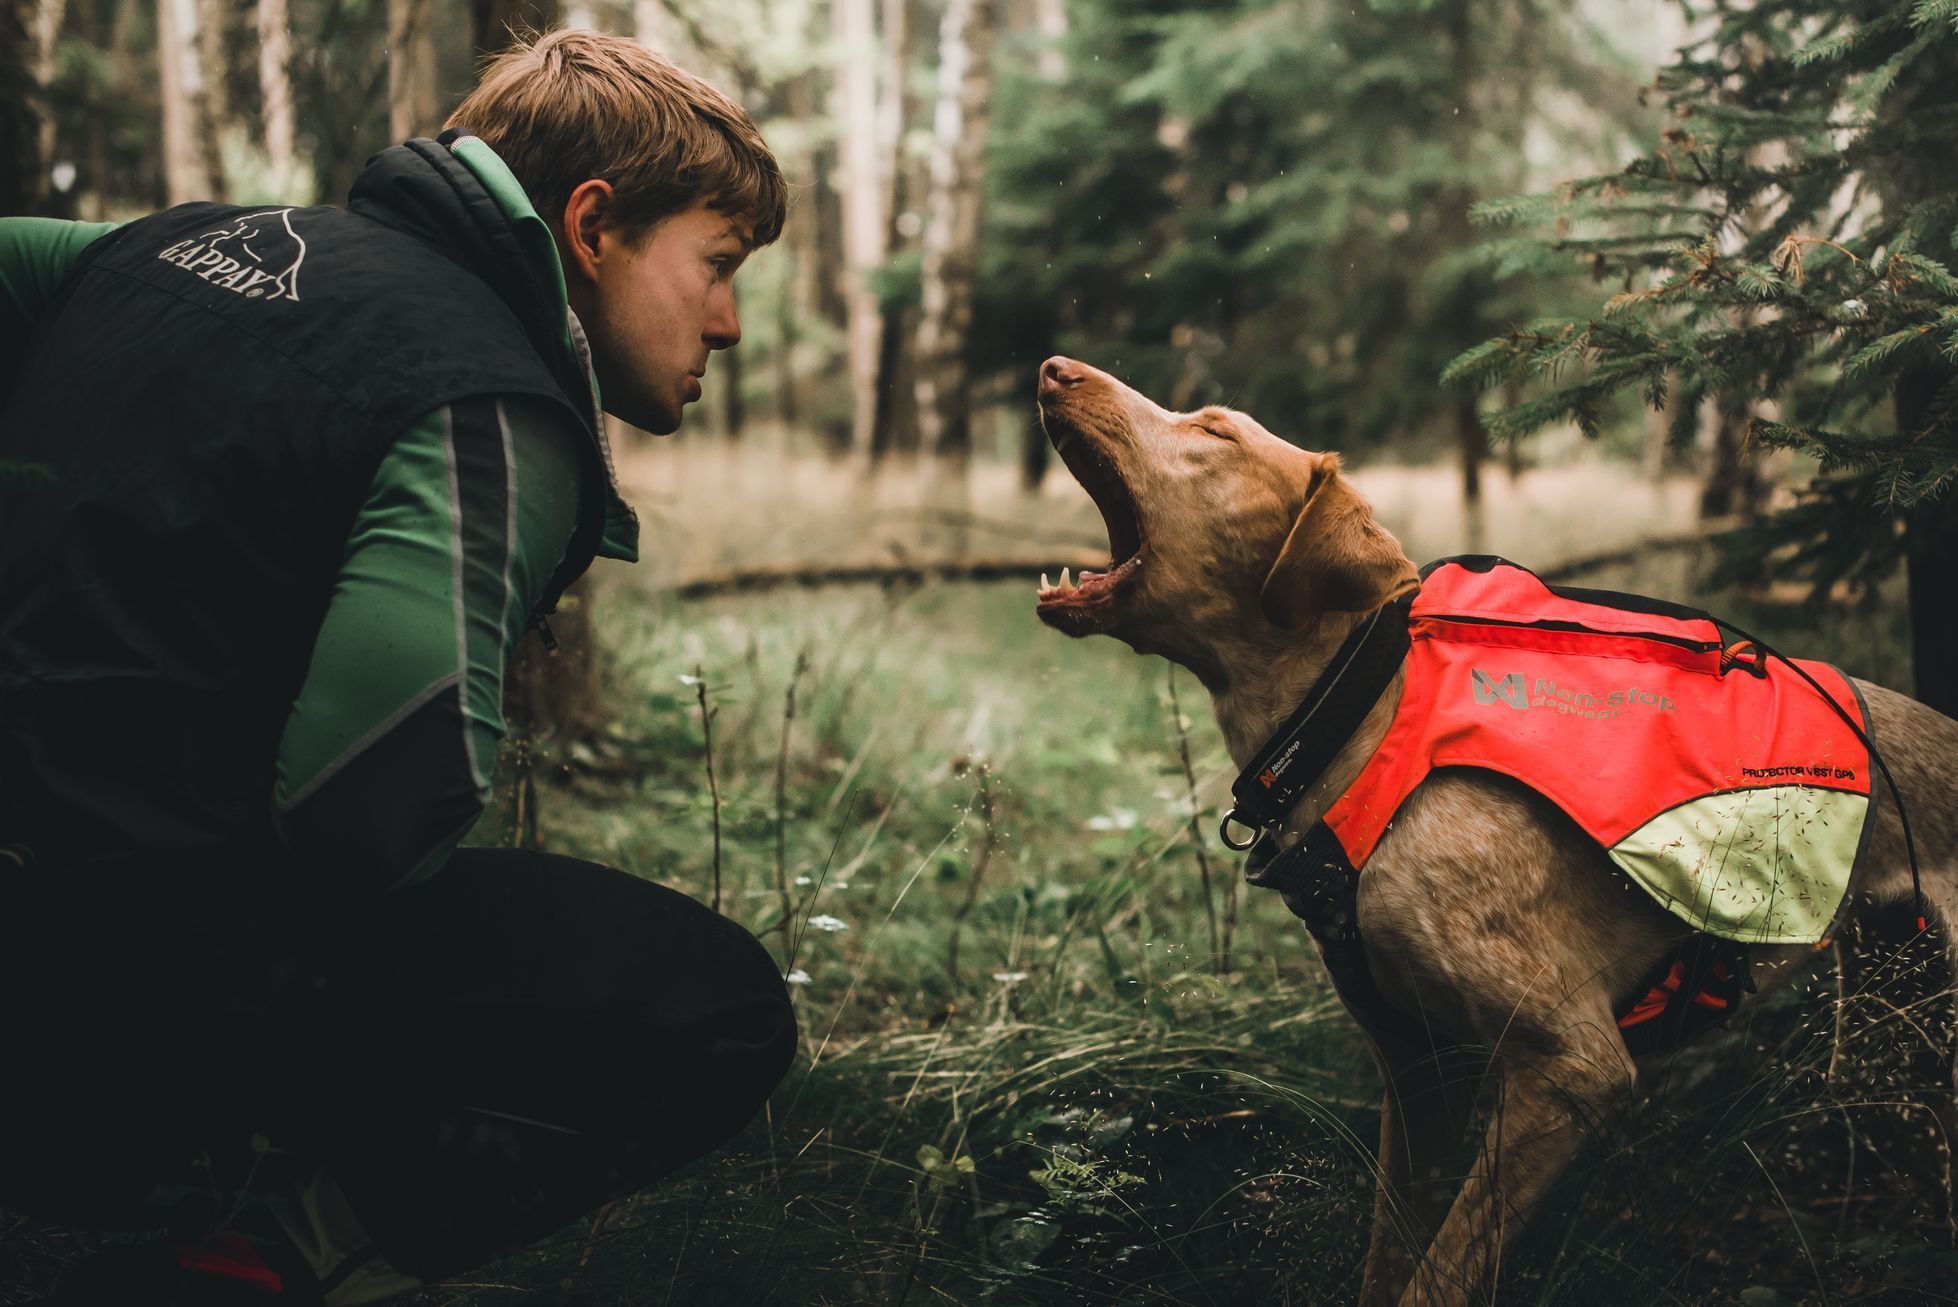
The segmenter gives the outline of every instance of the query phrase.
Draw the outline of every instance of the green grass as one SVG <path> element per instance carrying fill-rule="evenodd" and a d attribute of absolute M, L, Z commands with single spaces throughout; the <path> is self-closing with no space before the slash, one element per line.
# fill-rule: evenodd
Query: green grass
<path fill-rule="evenodd" d="M 1194 679 L 1109 640 L 1067 641 L 1032 620 L 1030 586 L 942 586 L 898 593 L 865 587 L 678 605 L 651 583 L 613 576 L 604 597 L 617 724 L 597 760 L 546 773 L 538 795 L 544 843 L 710 896 L 712 827 L 694 671 L 704 674 L 714 718 L 725 909 L 760 933 L 797 980 L 803 1052 L 764 1116 L 730 1148 L 623 1205 L 594 1240 L 584 1224 L 424 1303 L 511 1303 L 550 1299 L 588 1251 L 578 1291 L 601 1303 L 1341 1303 L 1354 1299 L 1370 1210 L 1377 1085 L 1364 1045 L 1333 999 L 1304 930 L 1269 895 L 1244 891 L 1226 972 L 1213 951 L 1213 922 L 1230 916 L 1238 863 L 1209 837 L 1232 773 Z M 1855 1076 L 1825 1085 L 1834 975 L 1821 970 L 1666 1067 L 1654 1096 L 1604 1134 L 1547 1206 L 1507 1269 L 1501 1301 L 1520 1304 L 1910 1303 L 1958 1301 L 1958 1263 L 1937 1249 L 1934 1214 L 1901 1177 L 1926 1155 L 1915 1119 L 1882 1108 L 1915 1041 L 1895 1017 L 1874 1026 Z M 1770 641 L 1896 683 L 1906 664 L 1896 595 L 1866 610 L 1803 612 L 1692 592 L 1691 559 L 1663 554 L 1586 582 L 1668 595 L 1726 610 Z M 1212 891 L 1206 902 L 1169 691 L 1173 675 L 1186 719 Z"/>

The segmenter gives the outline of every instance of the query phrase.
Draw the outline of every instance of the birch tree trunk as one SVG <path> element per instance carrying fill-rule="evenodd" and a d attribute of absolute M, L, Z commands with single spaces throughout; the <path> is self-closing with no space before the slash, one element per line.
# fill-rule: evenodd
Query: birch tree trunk
<path fill-rule="evenodd" d="M 390 139 L 395 142 L 433 133 L 439 126 L 440 117 L 435 76 L 434 26 L 439 19 L 433 0 L 388 0 Z"/>
<path fill-rule="evenodd" d="M 883 320 L 870 279 L 886 255 L 888 226 L 877 146 L 876 36 L 872 0 L 834 0 L 836 97 L 839 130 L 844 264 L 842 290 L 846 315 L 845 331 L 852 396 L 851 449 L 860 457 L 869 457 L 875 424 L 878 355 Z"/>
<path fill-rule="evenodd" d="M 1066 56 L 1063 45 L 1069 30 L 1064 0 L 1035 0 L 1035 21 L 1041 40 L 1037 65 L 1042 81 L 1057 86 L 1065 82 L 1067 74 Z M 1043 484 L 1053 460 L 1053 448 L 1035 412 L 1024 421 L 1021 434 L 1020 487 L 1025 494 L 1037 494 Z"/>
<path fill-rule="evenodd" d="M 970 458 L 969 376 L 964 357 L 971 318 L 980 226 L 980 195 L 988 120 L 992 49 L 996 34 L 997 0 L 948 0 L 940 30 L 940 81 L 936 104 L 930 191 L 922 257 L 922 308 L 918 339 L 918 394 L 921 446 L 925 452 L 960 467 Z"/>
<path fill-rule="evenodd" d="M 287 0 L 257 0 L 257 32 L 260 46 L 258 68 L 262 104 L 263 134 L 267 156 L 281 194 L 292 181 L 295 159 L 295 123 L 292 88 L 289 72 L 289 28 Z"/>
<path fill-rule="evenodd" d="M 670 22 L 662 0 L 635 0 L 633 11 L 635 39 L 650 50 L 671 57 L 673 53 L 673 39 Z"/>
<path fill-rule="evenodd" d="M 162 108 L 162 129 L 167 201 L 170 205 L 212 198 L 214 186 L 199 128 L 203 118 L 204 77 L 199 52 L 196 0 L 157 0 L 157 52 Z"/>

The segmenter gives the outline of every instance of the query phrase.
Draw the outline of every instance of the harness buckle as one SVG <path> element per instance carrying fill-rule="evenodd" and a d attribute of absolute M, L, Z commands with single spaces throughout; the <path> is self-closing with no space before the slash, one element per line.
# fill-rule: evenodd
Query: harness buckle
<path fill-rule="evenodd" d="M 1219 828 L 1219 837 L 1228 848 L 1240 852 L 1250 849 L 1256 844 L 1262 833 L 1259 829 L 1239 819 L 1235 807 L 1224 815 Z M 1242 842 L 1233 839 L 1230 828 L 1235 823 L 1252 832 L 1250 837 Z"/>

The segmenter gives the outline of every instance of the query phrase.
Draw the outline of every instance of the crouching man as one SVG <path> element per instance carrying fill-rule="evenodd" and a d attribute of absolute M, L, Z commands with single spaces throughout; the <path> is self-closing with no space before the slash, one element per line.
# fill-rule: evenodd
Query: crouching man
<path fill-rule="evenodd" d="M 600 410 L 657 433 L 675 430 L 714 353 L 740 338 L 731 282 L 747 253 L 779 235 L 786 193 L 775 159 L 737 104 L 632 42 L 588 32 L 553 32 L 497 58 L 439 140 L 415 139 L 373 157 L 343 208 L 188 204 L 119 227 L 0 219 L 0 871 L 0 956 L 10 1109 L 0 1121 L 0 1205 L 60 1223 L 170 1230 L 169 1237 L 78 1266 L 56 1296 L 74 1304 L 368 1303 L 459 1273 L 641 1186 L 723 1143 L 753 1116 L 791 1063 L 796 1023 L 779 971 L 751 934 L 680 894 L 617 870 L 544 852 L 454 847 L 484 809 L 499 735 L 501 683 L 513 645 L 595 557 L 634 559 L 638 524 L 615 485 Z"/>

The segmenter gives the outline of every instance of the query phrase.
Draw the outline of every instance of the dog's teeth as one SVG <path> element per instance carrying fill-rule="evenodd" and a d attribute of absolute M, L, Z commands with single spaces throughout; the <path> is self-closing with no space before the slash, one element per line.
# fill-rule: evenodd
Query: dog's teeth
<path fill-rule="evenodd" d="M 1070 568 L 1064 567 L 1060 576 L 1060 588 L 1070 590 L 1074 588 L 1074 583 L 1070 575 Z"/>
<path fill-rule="evenodd" d="M 1042 592 L 1052 589 L 1052 587 L 1047 574 L 1043 571 L 1040 575 L 1039 583 L 1039 587 Z"/>

